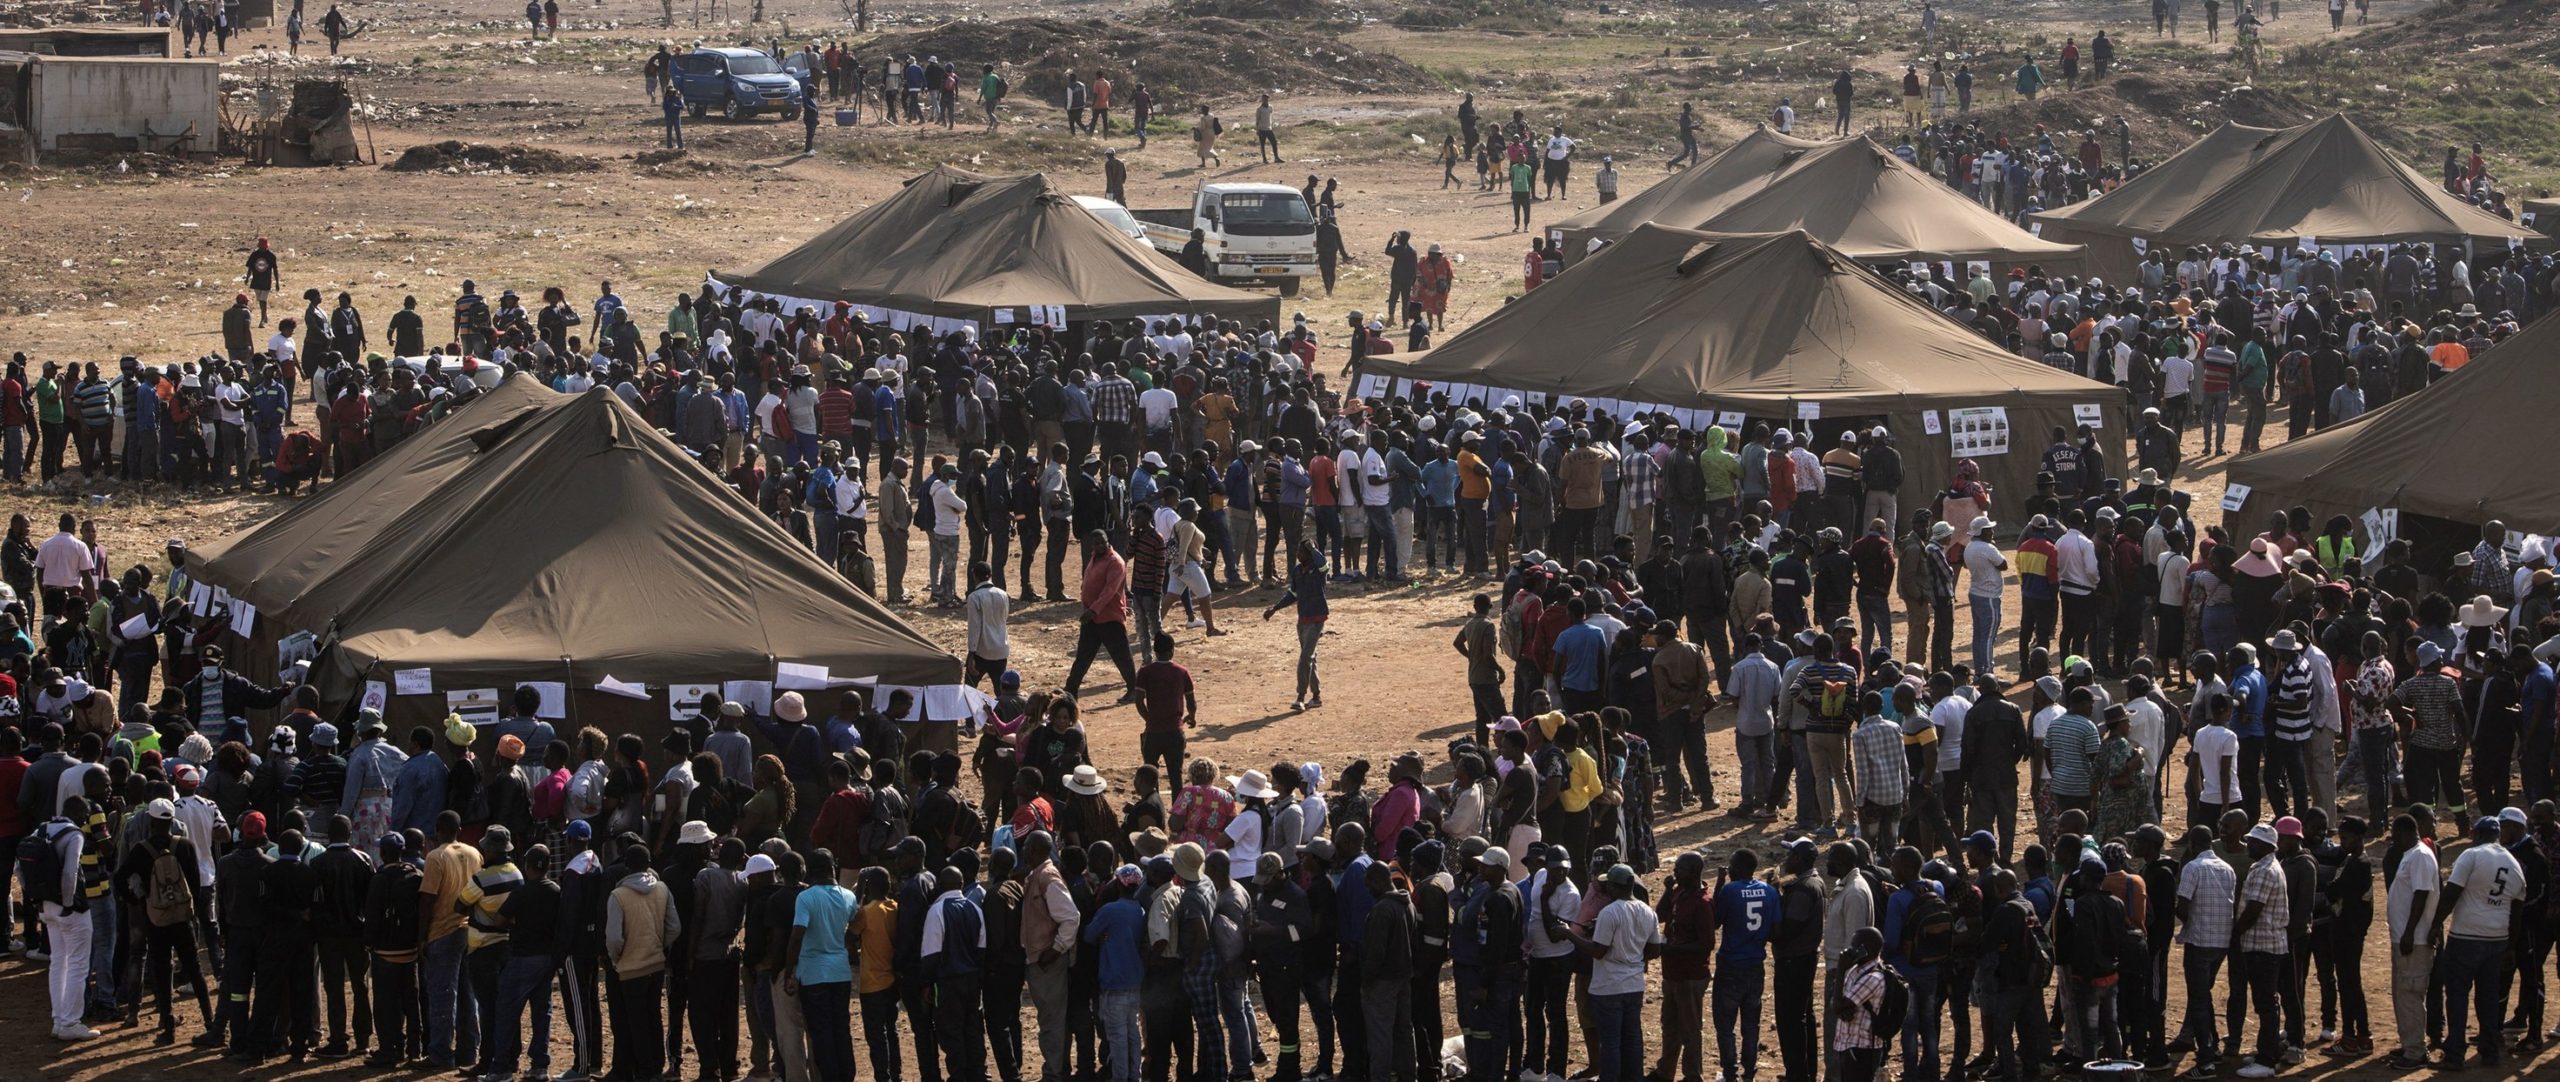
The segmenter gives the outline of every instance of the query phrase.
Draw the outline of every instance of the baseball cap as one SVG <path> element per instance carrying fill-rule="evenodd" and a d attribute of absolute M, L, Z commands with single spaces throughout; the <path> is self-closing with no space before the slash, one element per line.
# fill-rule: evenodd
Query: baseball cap
<path fill-rule="evenodd" d="M 2512 823 L 2521 826 L 2529 826 L 2529 821 L 2525 812 L 2519 808 L 2510 806 L 2503 809 L 2498 813 L 2497 818 L 2501 823 Z"/>
<path fill-rule="evenodd" d="M 1621 863 L 1612 865 L 1603 875 L 1603 881 L 1609 884 L 1626 887 L 1634 887 L 1637 883 L 1637 875 L 1631 866 Z"/>
<path fill-rule="evenodd" d="M 2497 818 L 2492 817 L 2483 817 L 2474 822 L 2473 833 L 2480 836 L 2494 835 L 2499 830 Z"/>
<path fill-rule="evenodd" d="M 1505 870 L 1512 868 L 1512 858 L 1507 850 L 1499 846 L 1489 848 L 1477 859 L 1480 864 Z"/>
<path fill-rule="evenodd" d="M 168 799 L 163 798 L 150 801 L 146 806 L 146 815 L 153 820 L 166 821 L 174 820 L 175 813 L 174 804 Z"/>
<path fill-rule="evenodd" d="M 564 832 L 565 837 L 571 839 L 584 840 L 592 837 L 592 825 L 587 820 L 572 820 L 567 826 Z"/>

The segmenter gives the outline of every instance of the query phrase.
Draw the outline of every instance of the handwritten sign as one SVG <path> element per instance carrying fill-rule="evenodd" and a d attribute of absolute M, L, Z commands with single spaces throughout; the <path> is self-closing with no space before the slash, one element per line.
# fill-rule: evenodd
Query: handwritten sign
<path fill-rule="evenodd" d="M 397 695 L 424 695 L 433 693 L 433 681 L 431 668 L 414 668 L 394 671 L 393 690 Z"/>

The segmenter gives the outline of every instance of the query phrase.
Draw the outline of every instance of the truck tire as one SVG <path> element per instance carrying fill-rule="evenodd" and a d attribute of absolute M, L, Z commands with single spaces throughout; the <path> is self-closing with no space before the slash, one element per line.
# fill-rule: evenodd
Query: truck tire
<path fill-rule="evenodd" d="M 733 123 L 746 121 L 752 118 L 754 114 L 753 110 L 743 108 L 733 94 L 722 102 L 722 114 L 725 119 Z"/>
<path fill-rule="evenodd" d="M 699 101 L 689 103 L 690 117 L 697 120 L 706 116 L 708 107 Z"/>
<path fill-rule="evenodd" d="M 1292 298 L 1298 295 L 1301 287 L 1302 279 L 1296 276 L 1290 276 L 1279 279 L 1278 284 L 1279 295 L 1284 298 Z"/>

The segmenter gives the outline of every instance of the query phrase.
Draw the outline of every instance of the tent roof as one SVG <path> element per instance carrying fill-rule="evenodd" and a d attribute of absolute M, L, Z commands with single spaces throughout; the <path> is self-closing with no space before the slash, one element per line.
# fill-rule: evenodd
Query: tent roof
<path fill-rule="evenodd" d="M 507 685 L 524 680 L 696 682 L 770 675 L 777 660 L 824 664 L 843 676 L 878 675 L 889 683 L 938 684 L 957 678 L 956 659 L 865 595 L 740 500 L 607 390 L 562 397 L 518 375 L 281 517 L 206 547 L 189 563 L 195 575 L 256 606 L 271 625 L 310 630 L 339 645 L 331 675 L 345 681 L 389 667 L 435 667 L 439 686 Z"/>
<path fill-rule="evenodd" d="M 1428 351 L 1371 359 L 1376 368 L 1391 375 L 1678 406 L 1767 407 L 1808 400 L 1881 410 L 1930 405 L 1998 405 L 2045 399 L 2113 401 L 2115 389 L 2010 354 L 1933 310 L 1805 232 L 1731 236 L 1649 224 Z"/>
<path fill-rule="evenodd" d="M 2533 236 L 2533 231 L 2465 203 L 2390 154 L 2344 114 L 2335 114 L 2291 128 L 2272 129 L 2226 124 L 2116 190 L 2094 200 L 2040 215 L 2040 219 L 2091 231 L 2184 244 L 2233 242 L 2290 243 L 2308 235 L 2332 243 L 2374 243 Z"/>
<path fill-rule="evenodd" d="M 1802 230 L 1863 262 L 1927 259 L 2071 262 L 2078 258 L 2079 246 L 2046 241 L 1985 209 L 1866 137 L 1816 143 L 1758 130 L 1722 154 L 1628 201 L 1627 209 L 1569 219 L 1562 229 L 1585 228 L 1585 235 L 1614 238 L 1647 220 L 1729 234 Z"/>
<path fill-rule="evenodd" d="M 965 319 L 985 319 L 996 308 L 1063 304 L 1070 320 L 1178 315 L 1277 319 L 1279 299 L 1211 283 L 1097 220 L 1041 174 L 988 177 L 945 166 L 911 179 L 903 190 L 749 272 L 713 274 L 719 281 L 760 293 L 824 301 L 839 300 L 908 312 Z"/>
<path fill-rule="evenodd" d="M 2278 499 L 2279 505 L 2310 504 L 2350 508 L 2386 507 L 2473 524 L 2490 520 L 2544 524 L 2560 521 L 2560 475 L 2528 466 L 2560 456 L 2560 431 L 2549 420 L 2560 411 L 2560 383 L 2548 375 L 2555 354 L 2560 354 L 2560 323 L 2541 319 L 2434 384 L 2352 421 L 2234 460 L 2229 479 Z"/>

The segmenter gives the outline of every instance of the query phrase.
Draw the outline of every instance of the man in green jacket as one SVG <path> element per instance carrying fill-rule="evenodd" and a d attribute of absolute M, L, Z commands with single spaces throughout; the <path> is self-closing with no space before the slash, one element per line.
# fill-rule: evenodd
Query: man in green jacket
<path fill-rule="evenodd" d="M 49 482 L 62 472 L 65 449 L 70 430 L 68 419 L 68 390 L 58 362 L 46 361 L 41 375 L 32 388 L 35 418 L 41 432 L 40 479 Z"/>
<path fill-rule="evenodd" d="M 2267 391 L 2270 384 L 2271 369 L 2266 353 L 2254 334 L 2243 344 L 2234 373 L 2235 388 L 2244 405 L 2243 453 L 2260 450 L 2260 435 L 2264 425 L 2267 411 Z"/>
<path fill-rule="evenodd" d="M 1704 505 L 1709 522 L 1721 536 L 1724 527 L 1735 515 L 1741 472 L 1740 460 L 1726 448 L 1731 434 L 1722 426 L 1710 425 L 1704 430 L 1697 460 Z"/>

